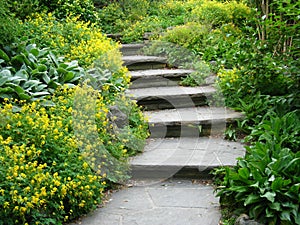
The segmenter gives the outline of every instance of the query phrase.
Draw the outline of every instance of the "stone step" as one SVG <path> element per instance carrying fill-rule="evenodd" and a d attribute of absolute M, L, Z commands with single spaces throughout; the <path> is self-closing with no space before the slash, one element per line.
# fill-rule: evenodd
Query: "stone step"
<path fill-rule="evenodd" d="M 232 166 L 236 165 L 236 158 L 244 156 L 245 150 L 242 143 L 227 141 L 220 138 L 206 137 L 195 138 L 187 137 L 183 137 L 179 138 L 166 138 L 148 139 L 148 141 L 143 154 L 133 157 L 130 162 L 133 179 L 166 179 L 180 176 L 186 178 L 200 178 L 207 177 L 211 170 L 217 167 L 226 165 L 228 166 Z"/>
<path fill-rule="evenodd" d="M 127 67 L 130 71 L 137 70 L 157 69 L 161 69 L 166 67 L 167 65 L 167 59 L 162 57 L 150 56 L 136 55 L 133 55 L 129 56 L 123 56 L 122 59 L 124 61 L 123 65 Z"/>
<path fill-rule="evenodd" d="M 191 73 L 193 72 L 193 70 L 181 69 L 158 69 L 154 70 L 144 70 L 132 71 L 130 72 L 131 78 L 132 83 L 130 87 L 131 89 L 138 88 L 158 87 L 163 86 L 177 86 L 179 81 L 180 81 Z"/>
<path fill-rule="evenodd" d="M 193 87 L 172 86 L 170 87 L 156 87 L 148 88 L 132 89 L 128 91 L 128 94 L 132 96 L 133 99 L 137 101 L 138 104 L 144 106 L 146 110 L 168 109 L 179 108 L 183 108 L 190 107 L 207 105 L 207 99 L 211 97 L 215 92 L 215 88 L 211 86 Z"/>
<path fill-rule="evenodd" d="M 144 111 L 145 116 L 149 119 L 149 127 L 152 138 L 177 137 L 190 137 L 222 135 L 229 124 L 233 123 L 237 119 L 242 118 L 243 115 L 240 113 L 227 108 L 219 107 L 192 107 L 188 108 L 182 108 L 170 109 L 151 111 Z"/>
<path fill-rule="evenodd" d="M 145 44 L 141 43 L 136 43 L 138 44 L 122 44 L 120 51 L 121 51 L 123 56 L 138 55 L 142 54 L 142 52 L 141 52 L 143 47 L 145 47 Z"/>

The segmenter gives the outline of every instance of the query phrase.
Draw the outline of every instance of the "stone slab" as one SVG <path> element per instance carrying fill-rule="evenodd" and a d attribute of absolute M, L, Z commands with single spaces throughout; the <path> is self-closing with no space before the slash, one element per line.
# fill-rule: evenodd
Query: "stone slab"
<path fill-rule="evenodd" d="M 141 78 L 159 77 L 168 78 L 180 77 L 184 77 L 193 72 L 193 70 L 179 69 L 158 69 L 156 70 L 151 70 L 135 71 L 131 71 L 130 74 L 133 80 L 135 80 Z"/>
<path fill-rule="evenodd" d="M 216 92 L 215 88 L 211 86 L 193 87 L 173 86 L 171 87 L 152 87 L 148 88 L 132 89 L 127 92 L 128 94 L 132 96 L 133 99 L 138 100 L 145 99 L 149 100 L 156 99 L 167 99 L 165 100 L 182 97 L 180 98 L 186 98 L 186 101 L 191 100 L 190 98 L 194 96 L 200 96 L 207 95 L 211 96 L 212 94 Z"/>
<path fill-rule="evenodd" d="M 206 185 L 199 183 L 193 183 L 188 180 L 170 180 L 158 181 L 147 183 L 129 188 L 122 189 L 111 196 L 110 200 L 103 208 L 99 208 L 85 217 L 74 223 L 72 225 L 78 224 L 85 225 L 165 225 L 197 225 L 201 224 L 210 225 L 217 225 L 221 217 L 219 209 L 218 199 L 214 195 L 212 186 Z"/>
<path fill-rule="evenodd" d="M 144 112 L 145 116 L 149 118 L 149 122 L 150 126 L 155 125 L 161 125 L 165 126 L 170 125 L 180 125 L 187 124 L 191 125 L 208 124 L 213 124 L 226 123 L 226 121 L 234 120 L 235 119 L 242 118 L 243 114 L 235 111 L 228 108 L 220 107 L 192 107 L 188 108 L 180 108 L 161 110 L 152 111 L 148 111 Z"/>
<path fill-rule="evenodd" d="M 126 56 L 132 55 L 136 55 L 141 53 L 141 49 L 146 46 L 144 45 L 146 44 L 141 43 L 137 43 L 135 44 L 123 44 L 121 45 L 121 49 L 120 49 L 123 55 Z"/>
<path fill-rule="evenodd" d="M 139 63 L 157 63 L 166 64 L 167 62 L 166 58 L 153 56 L 134 55 L 133 55 L 131 56 L 123 56 L 122 59 L 124 61 L 124 65 L 126 66 Z"/>
<path fill-rule="evenodd" d="M 166 138 L 150 139 L 148 141 L 143 154 L 133 157 L 130 162 L 133 176 L 135 178 L 149 178 L 153 177 L 158 178 L 170 178 L 183 169 L 198 169 L 193 173 L 200 173 L 218 167 L 226 165 L 228 166 L 232 166 L 236 165 L 237 158 L 245 156 L 245 150 L 242 144 L 238 142 L 227 141 L 220 138 L 206 137 L 193 138 L 189 137 L 183 137 L 179 138 Z"/>

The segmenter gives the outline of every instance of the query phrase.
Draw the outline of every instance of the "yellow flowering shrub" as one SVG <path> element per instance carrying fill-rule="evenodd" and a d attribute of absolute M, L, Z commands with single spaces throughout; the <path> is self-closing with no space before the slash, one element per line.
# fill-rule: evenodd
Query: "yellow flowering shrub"
<path fill-rule="evenodd" d="M 47 14 L 36 14 L 34 15 L 24 23 L 24 26 L 26 34 L 40 45 L 44 47 L 49 47 L 56 50 L 58 54 L 63 55 L 71 60 L 78 60 L 80 65 L 84 67 L 89 68 L 93 66 L 94 61 L 104 54 L 108 54 L 111 50 L 112 54 L 116 54 L 116 49 L 119 49 L 119 45 L 111 40 L 101 33 L 101 30 L 92 23 L 80 21 L 78 16 L 74 17 L 70 16 L 63 20 L 57 20 L 53 14 L 49 13 Z"/>
<path fill-rule="evenodd" d="M 110 110 L 109 105 L 116 101 L 109 95 L 101 94 L 89 86 L 70 88 L 62 88 L 46 100 L 42 101 L 29 102 L 5 99 L 0 108 L 0 189 L 0 216 L 1 220 L 5 217 L 5 224 L 58 224 L 68 221 L 88 212 L 101 202 L 102 193 L 106 185 L 106 180 L 119 181 L 126 173 L 127 159 L 131 146 L 125 143 L 131 141 L 127 138 L 133 136 L 142 139 L 145 134 L 145 123 L 141 123 L 133 129 L 127 129 L 128 136 L 118 136 L 117 129 L 113 129 L 113 125 L 108 115 Z M 131 114 L 140 120 L 142 115 L 129 110 Z M 129 120 L 128 127 L 133 124 Z M 127 101 L 123 104 L 131 104 Z"/>

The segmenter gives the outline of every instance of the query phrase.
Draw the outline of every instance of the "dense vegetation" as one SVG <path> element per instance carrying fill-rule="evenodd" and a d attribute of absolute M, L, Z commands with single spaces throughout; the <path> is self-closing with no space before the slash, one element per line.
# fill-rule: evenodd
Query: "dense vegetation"
<path fill-rule="evenodd" d="M 24 1 L 20 2 L 2 1 L 0 8 L 1 19 L 0 32 L 0 160 L 0 224 L 10 225 L 15 224 L 61 224 L 77 218 L 93 209 L 103 201 L 103 192 L 114 183 L 119 183 L 128 178 L 128 157 L 141 151 L 147 134 L 147 125 L 138 106 L 123 94 L 130 81 L 126 68 L 122 67 L 121 56 L 118 44 L 107 38 L 95 23 L 97 15 L 92 1 L 56 1 Z"/>
<path fill-rule="evenodd" d="M 102 33 L 114 34 L 123 43 L 143 41 L 145 34 L 155 41 L 151 51 L 164 52 L 171 57 L 177 55 L 176 50 L 160 45 L 167 42 L 188 49 L 196 60 L 193 65 L 202 70 L 183 81 L 183 85 L 196 85 L 202 82 L 208 71 L 208 67 L 217 74 L 219 95 L 225 98 L 226 105 L 244 112 L 245 117 L 234 130 L 228 130 L 229 137 L 234 139 L 237 133 L 246 133 L 247 154 L 232 168 L 218 168 L 218 192 L 222 205 L 229 213 L 224 215 L 224 223 L 232 224 L 231 216 L 245 212 L 253 218 L 267 224 L 300 224 L 299 198 L 300 188 L 299 148 L 300 144 L 300 125 L 299 24 L 300 2 L 295 0 L 250 1 L 192 0 L 126 0 L 104 1 L 100 0 L 70 1 L 27 0 L 20 2 L 4 1 L 0 8 L 0 98 L 2 102 L 0 120 L 1 179 L 0 190 L 0 203 L 3 207 L 0 212 L 0 218 L 6 218 L 9 224 L 21 224 L 38 222 L 44 224 L 60 223 L 74 218 L 88 211 L 101 201 L 101 194 L 109 181 L 120 181 L 127 176 L 119 171 L 126 171 L 126 158 L 141 149 L 142 141 L 146 136 L 146 127 L 139 109 L 122 94 L 130 81 L 120 61 L 117 44 Z M 124 124 L 114 123 L 111 111 L 115 105 L 129 120 Z M 86 98 L 93 104 L 86 105 Z M 82 122 L 88 126 L 81 127 Z M 101 168 L 99 161 L 104 163 Z"/>
<path fill-rule="evenodd" d="M 152 52 L 165 53 L 172 57 L 176 51 L 163 44 L 169 42 L 189 49 L 207 63 L 211 63 L 211 69 L 218 74 L 218 87 L 225 99 L 226 105 L 245 112 L 245 120 L 239 121 L 236 129 L 227 131 L 228 137 L 234 139 L 240 131 L 248 135 L 245 140 L 247 152 L 245 158 L 239 160 L 235 168 L 222 168 L 218 170 L 219 181 L 218 194 L 221 198 L 222 206 L 231 213 L 223 215 L 229 219 L 227 223 L 232 223 L 230 216 L 234 214 L 247 213 L 250 217 L 267 224 L 300 224 L 299 197 L 300 189 L 299 146 L 300 135 L 299 122 L 300 91 L 299 58 L 299 1 L 220 1 L 194 0 L 142 1 L 116 1 L 101 9 L 99 17 L 103 28 L 106 32 L 122 34 L 120 38 L 122 42 L 142 41 L 145 33 L 151 32 L 150 39 L 162 41 L 156 42 L 151 48 Z M 194 85 L 204 80 L 194 76 L 184 80 L 183 84 Z M 205 63 L 200 68 L 206 70 Z M 198 73 L 200 77 L 206 73 Z M 132 7 L 127 7 L 130 2 Z"/>

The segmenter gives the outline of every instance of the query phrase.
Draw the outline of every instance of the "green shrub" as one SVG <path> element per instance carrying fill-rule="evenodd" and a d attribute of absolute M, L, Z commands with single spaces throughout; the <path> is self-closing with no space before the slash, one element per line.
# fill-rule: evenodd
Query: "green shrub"
<path fill-rule="evenodd" d="M 254 128 L 252 135 L 256 136 L 259 141 L 255 143 L 250 147 L 246 147 L 247 153 L 244 159 L 239 159 L 237 166 L 232 169 L 226 167 L 226 173 L 222 187 L 218 194 L 224 204 L 231 204 L 235 209 L 239 209 L 239 213 L 244 212 L 249 213 L 251 217 L 268 224 L 300 224 L 299 201 L 299 190 L 300 186 L 299 173 L 300 170 L 299 165 L 300 156 L 299 145 L 299 113 L 292 112 L 280 117 L 273 115 L 269 115 L 269 119 L 264 120 Z"/>
<path fill-rule="evenodd" d="M 86 85 L 69 88 L 64 87 L 57 90 L 54 94 L 41 101 L 29 102 L 5 99 L 0 108 L 0 160 L 2 165 L 0 176 L 1 181 L 0 188 L 0 204 L 4 206 L 0 211 L 0 218 L 8 218 L 5 224 L 31 224 L 37 222 L 41 224 L 61 224 L 84 214 L 95 208 L 101 202 L 103 190 L 107 187 L 106 181 L 113 182 L 123 182 L 128 176 L 128 165 L 127 160 L 129 155 L 133 155 L 142 150 L 147 136 L 147 125 L 139 108 L 128 98 L 119 93 L 119 99 L 113 99 L 109 92 L 110 84 L 102 86 L 101 92 Z M 111 114 L 111 106 L 116 106 L 128 117 L 126 123 L 121 126 L 114 122 L 117 118 Z"/>
<path fill-rule="evenodd" d="M 225 4 L 215 1 L 205 1 L 202 5 L 196 8 L 192 11 L 192 15 L 194 19 L 195 20 L 203 23 L 206 24 L 214 26 L 219 26 L 226 23 L 230 22 L 232 18 L 232 16 L 229 9 Z"/>
<path fill-rule="evenodd" d="M 19 32 L 19 25 L 18 27 L 19 22 L 9 10 L 9 9 L 8 5 L 6 1 L 3 1 L 0 6 L 0 48 L 1 48 L 15 41 L 16 41 L 16 37 L 18 36 Z"/>
<path fill-rule="evenodd" d="M 78 144 L 72 132 L 72 119 L 71 115 L 73 102 L 72 93 L 66 89 L 59 94 L 49 99 L 56 104 L 49 107 L 44 107 L 38 102 L 27 103 L 23 101 L 17 102 L 20 108 L 17 108 L 6 100 L 0 108 L 1 112 L 0 121 L 0 150 L 1 169 L 0 200 L 2 207 L 0 211 L 0 217 L 5 219 L 5 224 L 31 224 L 35 223 L 44 224 L 60 224 L 88 212 L 101 202 L 101 198 L 105 183 L 100 176 L 96 175 L 78 150 Z"/>
<path fill-rule="evenodd" d="M 238 3 L 234 1 L 223 3 L 216 1 L 204 1 L 202 4 L 196 7 L 192 11 L 191 18 L 194 20 L 204 24 L 210 25 L 214 27 L 219 27 L 227 23 L 233 23 L 236 25 L 243 25 L 244 21 L 251 16 L 251 11 L 249 7 L 242 3 Z"/>
<path fill-rule="evenodd" d="M 196 23 L 187 23 L 187 24 L 179 26 L 167 31 L 160 39 L 163 41 L 172 43 L 177 44 L 183 47 L 194 51 L 201 55 L 204 51 L 205 47 L 203 44 L 207 36 L 210 31 L 208 27 L 207 26 Z"/>

